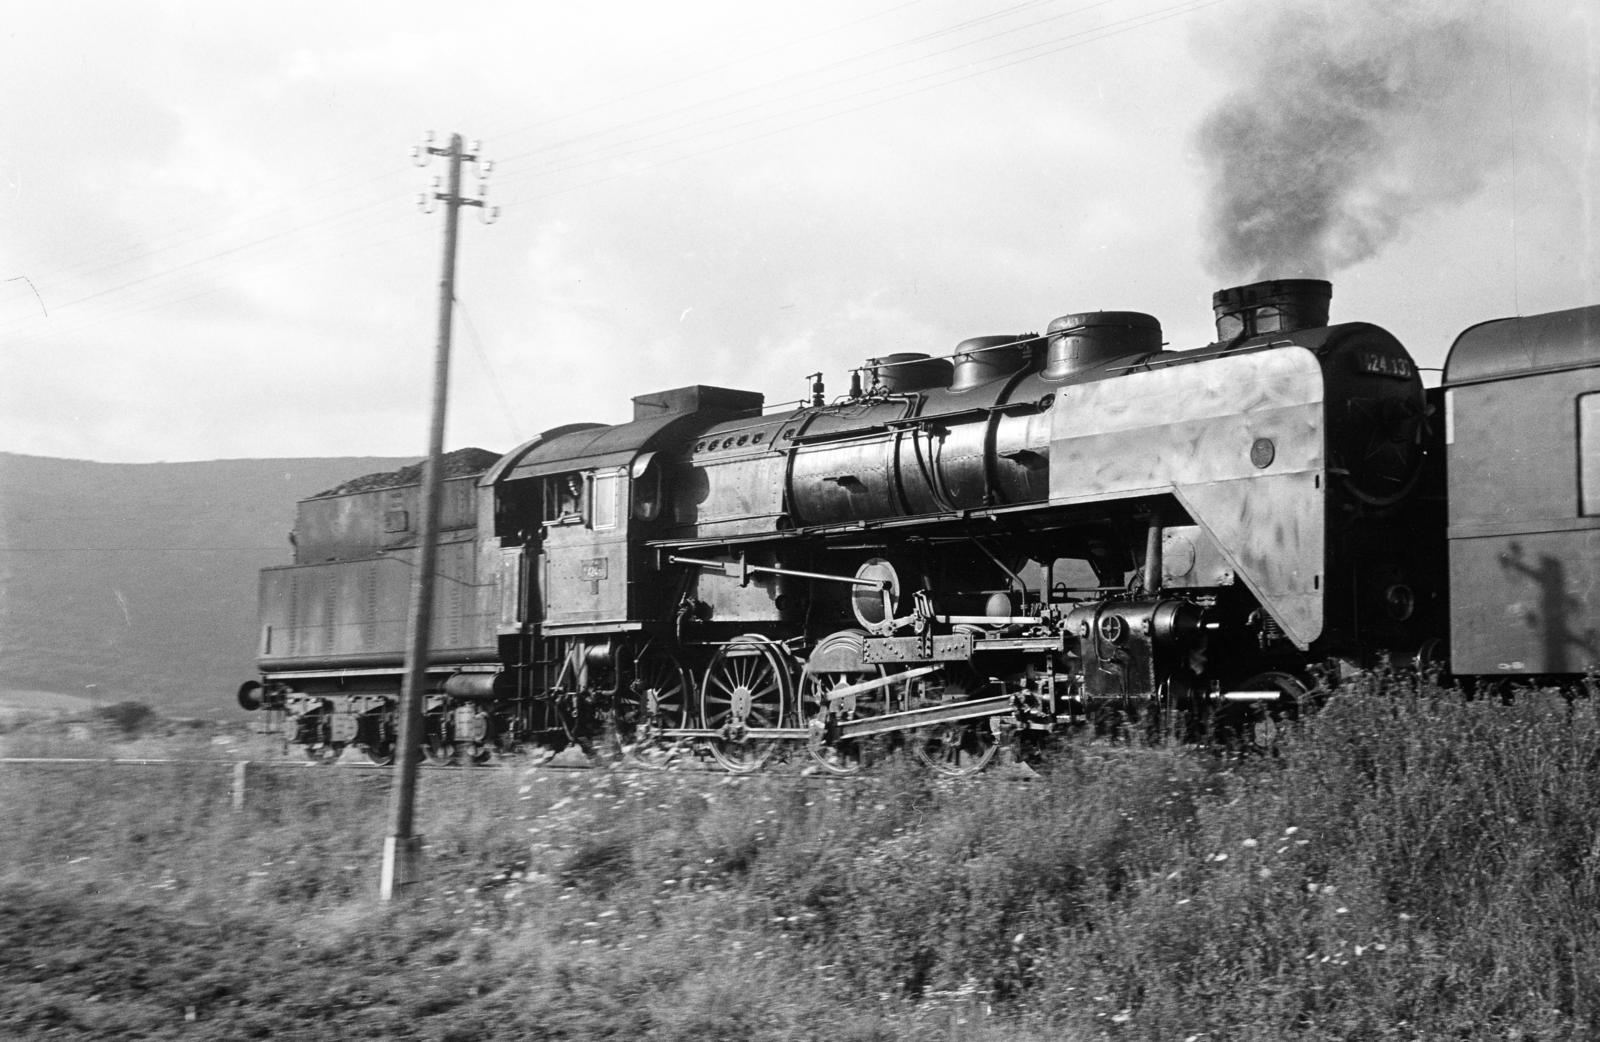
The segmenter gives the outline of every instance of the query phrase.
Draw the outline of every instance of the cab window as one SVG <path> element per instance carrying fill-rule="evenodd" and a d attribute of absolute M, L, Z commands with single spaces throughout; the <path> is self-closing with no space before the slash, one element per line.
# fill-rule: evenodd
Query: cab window
<path fill-rule="evenodd" d="M 592 514 L 591 527 L 596 530 L 605 530 L 614 529 L 617 524 L 617 506 L 619 479 L 617 474 L 595 475 L 592 481 Z"/>
<path fill-rule="evenodd" d="M 580 473 L 570 472 L 545 478 L 544 499 L 544 521 L 554 524 L 570 524 L 583 520 L 586 508 L 585 481 Z"/>

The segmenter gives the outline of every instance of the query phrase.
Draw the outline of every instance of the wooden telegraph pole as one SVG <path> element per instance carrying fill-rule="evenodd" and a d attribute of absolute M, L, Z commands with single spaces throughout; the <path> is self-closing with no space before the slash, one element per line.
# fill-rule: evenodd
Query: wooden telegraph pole
<path fill-rule="evenodd" d="M 445 203 L 446 223 L 428 453 L 422 472 L 422 502 L 418 555 L 410 591 L 405 672 L 398 713 L 397 764 L 391 787 L 389 832 L 385 840 L 380 883 L 380 899 L 388 901 L 420 881 L 422 837 L 414 833 L 415 792 L 424 734 L 423 715 L 433 605 L 442 479 L 442 467 L 459 211 L 462 206 L 483 206 L 481 182 L 477 200 L 460 196 L 461 164 L 479 160 L 464 149 L 461 136 L 453 133 L 448 148 L 435 148 L 429 143 L 412 150 L 420 166 L 436 155 L 449 158 L 448 189 L 424 194 L 420 200 L 426 213 L 434 199 Z M 481 177 L 488 176 L 489 164 L 480 166 Z"/>

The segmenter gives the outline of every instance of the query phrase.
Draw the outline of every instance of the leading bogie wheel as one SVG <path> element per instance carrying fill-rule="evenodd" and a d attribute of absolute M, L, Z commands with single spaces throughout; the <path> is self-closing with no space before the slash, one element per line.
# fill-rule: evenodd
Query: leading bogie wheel
<path fill-rule="evenodd" d="M 749 729 L 782 727 L 788 718 L 793 699 L 790 657 L 782 645 L 760 634 L 742 635 L 720 646 L 707 668 L 700 695 L 701 727 L 723 732 L 721 736 L 710 741 L 709 750 L 713 760 L 730 772 L 743 773 L 758 769 L 774 755 L 779 743 L 772 740 L 747 738 Z"/>
<path fill-rule="evenodd" d="M 1236 686 L 1238 691 L 1264 691 L 1276 693 L 1276 700 L 1237 703 L 1232 719 L 1224 722 L 1224 727 L 1236 736 L 1243 746 L 1256 751 L 1271 752 L 1278 747 L 1290 724 L 1297 719 L 1311 692 L 1311 686 L 1294 673 L 1282 670 L 1270 670 L 1254 675 Z"/>

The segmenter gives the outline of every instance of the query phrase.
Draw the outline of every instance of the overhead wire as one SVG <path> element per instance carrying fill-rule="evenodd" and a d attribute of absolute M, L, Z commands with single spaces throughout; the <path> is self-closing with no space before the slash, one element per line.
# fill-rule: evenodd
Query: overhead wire
<path fill-rule="evenodd" d="M 190 213 L 188 222 L 157 241 L 163 245 L 143 248 L 122 259 L 90 259 L 64 268 L 35 273 L 42 279 L 55 280 L 70 274 L 92 275 L 143 261 L 159 254 L 223 232 L 203 217 Z M 284 189 L 276 196 L 286 203 L 314 195 L 314 189 L 346 179 L 341 172 L 327 173 L 294 189 Z M 923 0 L 909 0 L 874 14 L 857 18 L 814 35 L 820 35 L 923 2 Z M 387 167 L 355 183 L 358 188 L 402 176 L 405 171 Z M 147 280 L 143 277 L 112 284 L 93 296 L 101 296 Z M 320 221 L 302 222 L 296 227 L 301 231 L 342 218 L 342 214 L 335 213 Z M 274 233 L 245 242 L 246 247 L 280 237 Z M 241 219 L 252 222 L 274 219 L 280 211 L 273 211 L 265 216 Z M 201 261 L 238 250 L 232 248 L 199 257 Z M 682 82 L 707 74 L 702 70 L 673 82 Z M 77 299 L 58 303 L 58 308 L 74 306 L 82 301 Z M 8 324 L 0 324 L 0 334 L 11 328 Z M 168 271 L 191 266 L 186 264 L 163 270 Z M 792 46 L 792 41 L 778 46 Z M 368 206 L 384 204 L 376 201 Z M 236 219 L 229 226 L 242 222 Z M 186 234 L 198 230 L 199 234 Z M 746 24 L 755 22 L 753 17 Z"/>
<path fill-rule="evenodd" d="M 727 71 L 801 44 L 810 42 L 920 4 L 927 0 L 907 0 L 890 7 L 822 30 L 805 37 L 786 37 L 780 42 L 758 51 L 745 52 L 722 64 L 698 68 L 674 79 L 658 82 L 584 106 L 563 112 L 539 121 L 498 132 L 507 136 L 527 133 L 643 97 L 656 96 L 662 91 Z M 515 153 L 502 158 L 506 161 L 514 161 L 536 153 L 549 146 L 538 146 L 524 153 Z M 1025 0 L 1024 6 L 1035 3 L 1048 3 L 1054 0 Z"/>
<path fill-rule="evenodd" d="M 509 206 L 549 198 L 640 172 L 619 173 L 537 193 L 504 193 L 508 182 L 515 188 L 551 175 L 702 141 L 709 137 L 767 126 L 766 130 L 661 159 L 643 170 L 688 160 L 1003 69 L 1219 3 L 1225 0 L 1188 0 L 1182 3 L 991 56 L 974 58 L 955 68 L 942 68 L 862 89 L 841 97 L 825 98 L 689 134 L 682 133 L 690 124 L 664 128 L 604 147 L 614 150 L 567 158 L 568 165 L 500 175 L 496 199 Z M 375 200 L 359 206 L 320 216 L 71 298 L 56 304 L 57 312 L 116 297 L 124 302 L 110 307 L 94 307 L 99 317 L 82 325 L 93 325 L 209 296 L 221 290 L 184 291 L 181 278 L 200 271 L 215 275 L 215 268 L 245 257 L 255 264 L 283 248 L 304 243 L 307 233 L 342 232 L 347 252 L 358 252 L 424 235 L 422 227 L 373 239 L 370 232 L 393 228 L 389 200 Z M 1057 15 L 947 47 L 933 54 L 915 56 L 794 91 L 765 105 L 805 100 L 807 96 L 963 51 L 977 45 L 1113 2 L 1102 0 Z M 1004 9 L 829 63 L 822 70 L 834 70 L 923 41 L 940 38 L 1040 5 L 1048 0 L 1029 0 Z M 208 230 L 190 239 L 179 239 L 126 261 L 105 263 L 86 272 L 90 275 L 149 258 L 219 233 Z M 10 340 L 13 345 L 52 335 L 61 325 L 53 318 L 49 330 L 36 328 L 37 319 L 27 316 L 0 323 L 0 334 L 34 325 L 33 334 Z M 517 154 L 513 157 L 527 157 L 649 121 L 637 120 Z M 696 105 L 722 104 L 773 84 L 740 89 Z M 361 181 L 361 188 L 395 178 L 403 171 L 390 170 Z M 753 104 L 695 122 L 726 118 L 759 109 L 762 104 Z M 780 78 L 775 84 L 819 75 L 819 69 Z M 143 296 L 121 296 L 147 286 L 156 290 Z M 694 110 L 696 104 L 671 110 L 676 113 Z M 906 3 L 890 8 L 890 12 L 913 5 Z M 682 83 L 696 77 L 686 76 L 674 81 Z M 83 263 L 67 271 L 83 270 Z"/>
<path fill-rule="evenodd" d="M 487 376 L 487 380 L 507 422 L 507 427 L 514 440 L 514 444 L 520 444 L 527 440 L 522 427 L 517 421 L 508 399 L 505 396 L 501 381 L 485 350 L 482 340 L 467 308 L 458 296 L 453 296 L 453 301 L 461 313 L 464 325 L 468 333 L 468 338 Z"/>
<path fill-rule="evenodd" d="M 904 98 L 1045 57 L 1222 3 L 1229 0 L 1185 0 L 1181 3 L 1149 14 L 1132 17 L 1106 27 L 1085 30 L 1042 44 L 1019 49 L 986 59 L 985 64 L 1007 58 L 1011 60 L 976 68 L 977 62 L 969 64 L 964 71 L 940 70 L 915 76 L 897 83 L 862 91 L 849 97 L 788 110 L 783 116 L 792 116 L 831 104 L 835 105 L 936 77 L 945 78 L 896 93 L 839 109 L 712 146 L 669 158 L 647 166 L 581 182 L 520 200 L 526 202 L 549 198 L 696 158 L 826 120 L 861 111 Z M 562 169 L 575 169 L 601 161 L 625 158 L 649 149 L 639 149 L 632 152 L 614 153 L 593 161 Z M 765 121 L 752 120 L 719 130 L 742 129 Z M 1046 45 L 1049 49 L 1037 54 L 1026 54 Z M 707 137 L 709 131 L 694 136 Z"/>
<path fill-rule="evenodd" d="M 728 91 L 716 97 L 687 103 L 671 109 L 540 145 L 523 152 L 506 156 L 507 161 L 521 160 L 564 149 L 575 143 L 607 135 L 681 114 L 688 113 L 764 91 L 788 82 L 819 76 L 841 67 L 857 63 L 873 57 L 939 38 L 1032 7 L 1055 2 L 1057 0 L 1025 0 L 1003 10 L 871 49 L 812 68 L 786 74 L 773 80 Z M 1117 1 L 1113 0 L 1097 0 L 1085 7 L 1007 31 L 1007 33 L 1022 31 L 1047 21 Z M 973 46 L 994 37 L 984 37 L 960 46 Z M 648 136 L 672 132 L 677 127 L 667 127 Z M 725 64 L 719 68 L 732 68 L 743 61 Z M 708 75 L 703 73 L 685 78 L 681 82 Z M 863 74 L 858 74 L 839 82 L 846 82 Z M 733 111 L 748 111 L 753 105 Z"/>

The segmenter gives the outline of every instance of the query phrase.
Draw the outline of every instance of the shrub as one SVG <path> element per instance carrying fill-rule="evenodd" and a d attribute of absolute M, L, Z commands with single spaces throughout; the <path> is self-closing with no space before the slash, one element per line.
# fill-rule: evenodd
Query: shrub
<path fill-rule="evenodd" d="M 95 717 L 112 725 L 128 737 L 135 737 L 158 718 L 158 714 L 149 706 L 138 701 L 126 700 L 107 706 L 98 707 L 95 711 Z"/>

